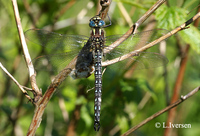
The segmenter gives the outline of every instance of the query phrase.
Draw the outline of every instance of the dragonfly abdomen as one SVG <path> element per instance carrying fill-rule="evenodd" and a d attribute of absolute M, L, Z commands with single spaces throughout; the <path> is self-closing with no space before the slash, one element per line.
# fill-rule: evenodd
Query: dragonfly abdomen
<path fill-rule="evenodd" d="M 101 101 L 102 89 L 102 70 L 101 61 L 102 55 L 101 51 L 97 50 L 97 52 L 95 52 L 95 60 L 94 58 L 95 64 L 94 63 L 95 67 L 95 71 L 94 73 L 95 75 L 95 94 L 94 109 L 94 116 L 95 120 L 93 121 L 95 121 L 94 126 L 95 130 L 97 130 L 98 131 L 100 127 L 100 117 L 101 103 L 102 99 Z"/>
<path fill-rule="evenodd" d="M 92 43 L 93 48 L 93 52 L 95 72 L 94 71 L 95 79 L 95 94 L 94 111 L 94 127 L 95 131 L 98 131 L 100 127 L 100 117 L 101 103 L 102 87 L 102 60 L 103 52 L 102 52 L 104 45 L 104 38 L 103 38 L 104 36 L 103 35 L 98 37 L 93 38 L 93 45 Z"/>

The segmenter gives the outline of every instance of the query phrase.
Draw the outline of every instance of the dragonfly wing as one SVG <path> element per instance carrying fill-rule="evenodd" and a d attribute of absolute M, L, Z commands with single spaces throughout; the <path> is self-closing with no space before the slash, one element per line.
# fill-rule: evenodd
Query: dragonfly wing
<path fill-rule="evenodd" d="M 124 35 L 114 35 L 106 37 L 106 40 L 105 45 L 106 45 L 109 47 L 105 47 L 104 52 L 108 52 L 107 54 L 111 55 L 110 56 L 109 58 L 114 58 L 122 56 L 122 54 L 126 54 L 130 52 L 138 49 L 159 38 L 161 36 L 167 33 L 168 31 L 164 29 L 154 29 L 156 30 L 151 30 L 137 33 L 134 35 L 129 36 L 127 39 L 118 46 L 116 48 L 112 48 L 114 47 L 108 45 L 111 45 L 112 44 L 122 36 Z M 111 57 L 112 56 L 114 57 Z"/>
<path fill-rule="evenodd" d="M 41 70 L 48 71 L 53 73 L 57 73 L 64 69 L 69 63 L 72 59 L 70 58 L 74 58 L 77 54 L 78 53 L 71 52 L 68 52 L 64 53 L 54 54 L 39 56 L 33 59 L 32 61 L 34 64 L 36 70 Z"/>
<path fill-rule="evenodd" d="M 120 57 L 117 62 L 111 65 L 112 68 L 117 70 L 118 69 L 133 69 L 137 70 L 141 69 L 154 68 L 162 66 L 167 64 L 168 63 L 168 59 L 164 56 L 158 53 L 150 52 L 142 52 L 140 53 L 136 56 L 130 57 L 124 60 L 120 61 Z M 106 63 L 104 64 L 108 63 L 110 63 L 108 62 L 113 60 L 110 60 L 103 63 Z"/>
<path fill-rule="evenodd" d="M 123 42 L 118 46 L 116 48 L 112 48 L 112 46 L 105 47 L 105 50 L 103 50 L 109 53 L 104 54 L 105 65 L 108 64 L 115 59 L 115 61 L 119 64 L 112 66 L 121 69 L 122 66 L 129 65 L 127 66 L 132 65 L 134 64 L 134 68 L 137 69 L 143 69 L 157 67 L 161 66 L 167 63 L 168 63 L 168 61 L 166 57 L 162 55 L 157 53 L 145 52 L 139 53 L 139 55 L 137 56 L 128 57 L 127 59 L 120 62 L 120 57 L 142 47 L 151 42 L 155 40 L 161 36 L 167 33 L 169 31 L 162 29 L 154 29 L 156 30 L 151 30 L 138 33 L 132 36 L 133 35 L 130 36 Z M 112 35 L 114 36 L 110 36 L 106 37 L 106 45 L 109 45 L 113 43 L 123 35 L 116 35 L 118 36 Z M 118 60 L 114 58 L 119 58 Z"/>
<path fill-rule="evenodd" d="M 129 59 L 130 67 L 132 64 L 135 65 L 130 68 L 133 68 L 137 70 L 140 69 L 154 68 L 162 66 L 167 64 L 168 63 L 168 59 L 165 56 L 158 53 L 150 52 L 143 52 L 139 54 L 139 56 L 132 57 Z M 133 62 L 130 61 L 134 60 L 133 61 Z M 135 59 L 135 63 L 134 61 Z"/>
<path fill-rule="evenodd" d="M 32 41 L 32 42 L 42 46 L 43 47 L 45 47 L 45 51 L 46 49 L 48 53 L 54 52 L 52 53 L 59 52 L 66 52 L 76 50 L 80 50 L 84 45 L 87 42 L 88 38 L 88 37 L 80 35 L 64 35 L 52 32 L 46 31 L 47 30 L 34 29 L 30 29 L 25 32 L 25 36 L 28 40 Z"/>
<path fill-rule="evenodd" d="M 35 43 L 44 47 L 44 53 L 45 55 L 34 58 L 32 61 L 34 64 L 36 68 L 36 70 L 57 71 L 59 71 L 66 67 L 69 62 L 78 54 L 80 50 L 84 53 L 89 51 L 85 50 L 81 50 L 82 48 L 87 42 L 88 38 L 89 37 L 78 35 L 64 35 L 44 30 L 36 29 L 31 29 L 25 32 L 25 34 L 26 38 L 34 43 Z"/>

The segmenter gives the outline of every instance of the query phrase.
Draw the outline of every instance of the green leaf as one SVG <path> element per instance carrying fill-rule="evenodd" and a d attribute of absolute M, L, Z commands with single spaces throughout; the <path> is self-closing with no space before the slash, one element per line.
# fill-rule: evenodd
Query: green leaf
<path fill-rule="evenodd" d="M 187 19 L 186 20 L 187 15 L 187 11 L 178 7 L 169 7 L 169 9 L 166 5 L 162 5 L 156 12 L 156 16 L 155 16 L 158 22 L 158 28 L 162 28 L 165 29 L 170 30 L 174 29 L 184 23 Z M 189 29 L 184 30 L 180 32 L 177 33 L 180 34 L 182 40 L 188 44 L 190 44 L 193 50 L 194 50 L 198 53 L 200 53 L 200 33 L 198 29 L 191 25 Z"/>
<path fill-rule="evenodd" d="M 196 27 L 192 26 L 189 27 L 191 28 L 182 31 L 177 34 L 180 34 L 182 40 L 188 44 L 190 44 L 190 45 L 194 51 L 196 51 L 199 55 L 200 53 L 200 32 Z"/>
<path fill-rule="evenodd" d="M 178 7 L 168 7 L 165 5 L 161 6 L 156 12 L 155 17 L 158 22 L 157 27 L 158 25 L 158 29 L 159 28 L 170 30 L 173 29 L 182 24 L 186 21 L 186 15 L 187 17 L 186 10 L 182 9 Z"/>

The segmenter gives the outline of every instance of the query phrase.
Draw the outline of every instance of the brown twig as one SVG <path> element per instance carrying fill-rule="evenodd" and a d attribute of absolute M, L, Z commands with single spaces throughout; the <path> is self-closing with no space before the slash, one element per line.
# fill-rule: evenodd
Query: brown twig
<path fill-rule="evenodd" d="M 136 28 L 140 26 L 153 12 L 163 4 L 166 0 L 158 0 L 144 15 L 135 23 L 136 27 Z"/>
<path fill-rule="evenodd" d="M 32 102 L 33 102 L 32 98 L 29 96 L 26 90 L 24 90 L 24 87 L 18 83 L 18 81 L 8 72 L 4 66 L 0 63 L 0 66 L 3 71 L 9 76 L 20 89 L 23 93 L 25 96 L 25 98 L 26 96 L 28 100 Z"/>
<path fill-rule="evenodd" d="M 16 0 L 12 0 L 13 7 L 15 16 L 16 23 L 18 30 L 19 36 L 21 43 L 25 59 L 27 67 L 28 67 L 29 75 L 31 82 L 32 89 L 34 90 L 34 102 L 37 102 L 42 95 L 42 94 L 38 87 L 37 88 L 36 79 L 36 74 L 34 70 L 33 63 L 32 65 L 31 59 L 27 46 L 24 35 L 22 27 L 20 20 L 20 18 L 17 4 Z"/>
<path fill-rule="evenodd" d="M 139 128 L 144 125 L 148 122 L 152 120 L 165 112 L 175 107 L 180 104 L 187 99 L 196 93 L 200 90 L 200 86 L 199 86 L 193 90 L 186 95 L 185 96 L 181 96 L 181 98 L 176 101 L 165 108 L 154 114 L 143 121 L 134 127 L 130 129 L 125 133 L 121 136 L 126 136 L 130 134 Z"/>
<path fill-rule="evenodd" d="M 111 2 L 111 0 L 100 0 L 100 4 L 102 8 L 101 9 L 99 12 L 99 15 L 103 21 L 106 17 L 107 15 L 107 13 L 108 12 Z"/>
<path fill-rule="evenodd" d="M 16 70 L 18 67 L 20 63 L 19 63 L 21 59 L 21 55 L 17 55 L 19 56 L 16 56 L 14 61 L 13 66 L 9 73 L 11 74 L 9 75 L 14 75 L 16 71 Z M 7 90 L 10 90 L 8 89 L 12 86 L 10 86 L 10 80 L 11 82 L 10 78 L 11 79 L 10 77 L 6 82 L 5 84 L 6 88 L 4 88 L 3 92 L 2 90 L 3 93 L 0 99 L 4 97 L 4 95 L 5 97 L 8 92 Z M 20 49 L 17 50 L 20 51 Z"/>

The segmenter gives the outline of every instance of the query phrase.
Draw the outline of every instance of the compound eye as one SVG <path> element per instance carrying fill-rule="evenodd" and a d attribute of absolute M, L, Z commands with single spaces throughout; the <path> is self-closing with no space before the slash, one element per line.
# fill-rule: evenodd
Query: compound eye
<path fill-rule="evenodd" d="M 89 26 L 91 27 L 95 27 L 95 22 L 94 21 L 90 21 Z"/>
<path fill-rule="evenodd" d="M 105 22 L 102 20 L 100 20 L 98 25 L 101 27 L 105 25 Z"/>

